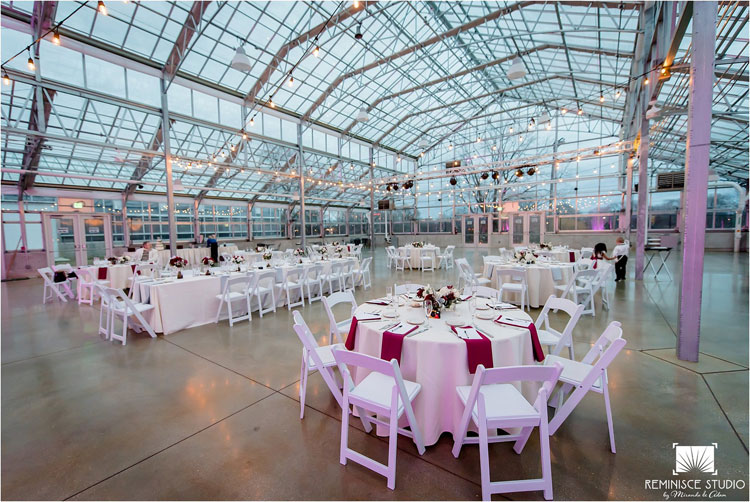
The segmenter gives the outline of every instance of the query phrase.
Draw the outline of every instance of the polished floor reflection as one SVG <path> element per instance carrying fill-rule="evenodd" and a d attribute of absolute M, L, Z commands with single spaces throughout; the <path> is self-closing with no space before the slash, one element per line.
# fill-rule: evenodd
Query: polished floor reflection
<path fill-rule="evenodd" d="M 2 499 L 420 499 L 481 500 L 478 448 L 465 446 L 459 460 L 451 457 L 452 438 L 447 433 L 420 458 L 408 439 L 399 437 L 396 491 L 387 490 L 384 478 L 354 464 L 339 465 L 340 411 L 318 374 L 309 377 L 306 418 L 299 421 L 298 385 L 301 345 L 291 329 L 291 316 L 286 309 L 230 327 L 225 321 L 153 339 L 132 334 L 125 348 L 97 337 L 98 309 L 74 304 L 38 304 L 43 289 L 40 279 L 2 283 Z M 662 493 L 645 489 L 646 479 L 671 479 L 676 455 L 671 445 L 718 445 L 715 462 L 721 479 L 748 479 L 748 271 L 747 254 L 713 253 L 706 255 L 700 362 L 692 365 L 675 359 L 679 274 L 679 260 L 669 263 L 677 278 L 674 282 L 628 281 L 612 286 L 612 308 L 583 319 L 575 333 L 576 353 L 583 355 L 610 320 L 621 321 L 628 345 L 609 370 L 618 454 L 610 454 L 602 396 L 590 393 L 551 440 L 554 495 L 556 499 L 663 499 Z M 522 455 L 515 455 L 510 444 L 497 444 L 490 447 L 493 480 L 539 476 L 538 442 L 533 435 Z M 371 291 L 356 290 L 357 301 L 383 294 L 387 285 L 396 282 L 452 283 L 455 272 L 388 271 L 384 251 L 376 250 Z M 359 423 L 352 421 L 351 446 L 383 462 L 387 453 L 386 439 L 364 434 Z M 321 343 L 326 343 L 327 319 L 320 301 L 302 311 Z M 749 490 L 727 490 L 725 500 L 747 500 Z M 482 251 L 460 251 L 479 269 Z M 511 499 L 541 499 L 541 492 L 509 495 Z"/>

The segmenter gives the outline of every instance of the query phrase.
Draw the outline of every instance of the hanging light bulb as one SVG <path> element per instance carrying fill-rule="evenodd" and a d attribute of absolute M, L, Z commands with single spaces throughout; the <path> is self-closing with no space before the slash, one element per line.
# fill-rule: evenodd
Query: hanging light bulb
<path fill-rule="evenodd" d="M 30 71 L 34 71 L 35 69 L 35 64 L 33 59 L 31 56 L 30 51 L 29 53 L 29 57 L 27 63 L 28 67 Z"/>
<path fill-rule="evenodd" d="M 510 126 L 509 131 L 511 133 L 515 132 L 514 131 L 514 130 L 513 126 Z"/>
<path fill-rule="evenodd" d="M 5 85 L 10 85 L 11 81 L 6 71 L 4 69 L 2 72 L 2 78 Z"/>
<path fill-rule="evenodd" d="M 354 9 L 360 8 L 359 7 L 360 2 L 358 0 L 354 0 L 353 3 L 353 5 Z"/>
<path fill-rule="evenodd" d="M 273 101 L 272 96 L 269 97 L 269 101 L 268 103 L 271 108 L 275 108 L 275 103 Z"/>
<path fill-rule="evenodd" d="M 644 80 L 643 84 L 646 85 L 650 84 L 649 83 L 649 80 L 647 76 Z"/>
<path fill-rule="evenodd" d="M 451 142 L 448 147 L 449 150 L 452 150 L 453 149 L 453 145 Z"/>
<path fill-rule="evenodd" d="M 604 96 L 602 95 L 604 94 L 600 94 L 600 96 L 599 101 L 603 103 L 605 100 Z"/>
<path fill-rule="evenodd" d="M 496 145 L 492 145 L 491 149 L 494 151 L 498 150 L 497 149 L 497 146 Z"/>
<path fill-rule="evenodd" d="M 400 154 L 399 157 L 398 155 L 396 161 L 398 162 L 402 161 L 401 160 Z"/>
<path fill-rule="evenodd" d="M 254 118 L 255 117 L 251 118 L 250 122 L 249 123 L 250 126 L 253 127 L 255 125 Z"/>
<path fill-rule="evenodd" d="M 481 143 L 482 139 L 481 137 L 477 137 L 477 138 L 476 142 L 479 143 Z"/>
<path fill-rule="evenodd" d="M 522 135 L 520 136 L 519 137 L 519 142 L 523 142 L 524 138 Z"/>
<path fill-rule="evenodd" d="M 247 140 L 248 138 L 248 136 L 245 130 L 243 129 L 242 128 L 241 133 L 243 140 Z"/>
<path fill-rule="evenodd" d="M 567 108 L 563 107 L 561 110 L 561 114 L 564 115 L 568 112 Z"/>
<path fill-rule="evenodd" d="M 551 122 L 547 122 L 546 127 L 547 130 L 551 130 Z"/>
<path fill-rule="evenodd" d="M 58 28 L 56 27 L 53 32 L 52 41 L 54 45 L 58 45 L 58 47 L 61 43 L 61 41 L 59 33 Z"/>
<path fill-rule="evenodd" d="M 577 112 L 577 116 L 578 114 L 579 116 L 583 114 L 583 112 L 582 108 L 579 108 Z"/>
<path fill-rule="evenodd" d="M 320 47 L 318 46 L 316 46 L 313 51 L 313 54 L 315 58 L 319 57 L 320 49 Z"/>
<path fill-rule="evenodd" d="M 106 16 L 108 15 L 107 9 L 104 2 L 101 0 L 99 0 L 97 5 L 97 9 L 100 14 Z"/>
<path fill-rule="evenodd" d="M 529 123 L 529 125 L 528 127 L 530 130 L 533 129 L 536 123 L 534 118 L 532 117 Z"/>
<path fill-rule="evenodd" d="M 290 77 L 288 81 L 288 85 L 290 88 L 294 86 L 294 79 L 290 74 Z"/>
<path fill-rule="evenodd" d="M 615 99 L 619 98 L 621 94 L 621 90 L 619 89 L 618 89 L 615 94 Z"/>

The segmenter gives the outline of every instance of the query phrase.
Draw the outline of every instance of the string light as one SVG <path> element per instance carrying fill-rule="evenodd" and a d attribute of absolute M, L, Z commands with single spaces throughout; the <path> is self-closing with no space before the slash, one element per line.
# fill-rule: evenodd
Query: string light
<path fill-rule="evenodd" d="M 562 108 L 561 110 L 561 114 L 564 115 L 566 114 L 568 110 L 566 109 L 568 108 Z"/>
<path fill-rule="evenodd" d="M 353 3 L 353 5 L 354 9 L 360 8 L 359 7 L 359 3 L 361 3 L 357 0 L 354 0 Z"/>
<path fill-rule="evenodd" d="M 241 133 L 243 140 L 247 140 L 248 138 L 248 136 L 244 129 L 243 130 L 242 128 Z"/>
<path fill-rule="evenodd" d="M 294 79 L 291 75 L 288 81 L 288 85 L 291 89 L 294 85 Z"/>
<path fill-rule="evenodd" d="M 511 133 L 515 132 L 514 131 L 514 130 L 513 126 L 510 126 L 509 131 Z"/>
<path fill-rule="evenodd" d="M 615 94 L 615 99 L 619 98 L 621 94 L 621 91 L 618 89 Z"/>
<path fill-rule="evenodd" d="M 272 96 L 269 97 L 269 101 L 268 103 L 271 108 L 275 108 L 275 103 L 273 101 Z"/>
<path fill-rule="evenodd" d="M 107 9 L 104 2 L 101 0 L 98 1 L 97 9 L 99 13 L 105 16 L 109 15 L 108 14 Z"/>
<path fill-rule="evenodd" d="M 647 76 L 644 80 L 644 83 L 642 84 L 647 85 L 649 84 L 649 80 Z"/>
<path fill-rule="evenodd" d="M 254 118 L 255 117 L 251 118 L 250 122 L 249 123 L 250 126 L 253 127 L 255 125 Z"/>
<path fill-rule="evenodd" d="M 30 50 L 29 52 L 29 57 L 27 63 L 28 67 L 30 71 L 35 71 L 35 64 L 33 58 L 31 57 Z"/>
<path fill-rule="evenodd" d="M 52 40 L 53 44 L 59 46 L 61 43 L 61 41 L 59 33 L 57 26 L 54 30 Z"/>
<path fill-rule="evenodd" d="M 600 94 L 600 96 L 599 101 L 603 103 L 605 100 L 604 96 L 602 95 L 604 94 Z"/>
<path fill-rule="evenodd" d="M 314 58 L 315 57 L 319 57 L 320 49 L 319 45 L 318 47 L 317 45 L 313 51 Z"/>
<path fill-rule="evenodd" d="M 4 69 L 2 72 L 2 78 L 5 85 L 10 85 L 11 81 L 6 71 Z"/>
<path fill-rule="evenodd" d="M 583 114 L 583 109 L 581 108 L 579 108 L 577 112 L 577 116 L 578 114 L 579 116 Z"/>

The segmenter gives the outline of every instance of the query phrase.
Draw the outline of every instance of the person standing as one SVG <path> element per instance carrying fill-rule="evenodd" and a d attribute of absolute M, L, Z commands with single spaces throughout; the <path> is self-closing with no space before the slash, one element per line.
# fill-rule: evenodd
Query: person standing
<path fill-rule="evenodd" d="M 628 260 L 629 244 L 621 235 L 616 241 L 617 244 L 614 249 L 613 253 L 615 260 L 615 265 L 616 277 L 615 282 L 626 279 L 626 265 Z"/>
<path fill-rule="evenodd" d="M 218 242 L 216 238 L 216 234 L 211 234 L 206 242 L 208 247 L 210 248 L 210 255 L 216 264 L 219 262 L 218 251 Z"/>

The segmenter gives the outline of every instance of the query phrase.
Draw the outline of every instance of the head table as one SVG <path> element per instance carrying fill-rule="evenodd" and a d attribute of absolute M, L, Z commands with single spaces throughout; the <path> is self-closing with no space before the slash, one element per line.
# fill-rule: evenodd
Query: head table
<path fill-rule="evenodd" d="M 413 404 L 416 420 L 423 434 L 425 445 L 435 444 L 443 432 L 449 432 L 456 437 L 464 407 L 457 394 L 456 386 L 471 385 L 474 376 L 469 372 L 466 343 L 454 334 L 443 319 L 429 319 L 426 324 L 420 325 L 417 330 L 428 327 L 426 331 L 404 338 L 400 362 L 400 368 L 404 378 L 421 384 L 422 388 Z M 491 340 L 494 367 L 535 364 L 528 330 L 495 323 L 491 320 L 482 320 L 474 318 L 472 323 Z M 354 350 L 380 358 L 383 333 L 383 329 L 396 321 L 425 320 L 423 307 L 412 307 L 412 301 L 402 298 L 398 310 L 398 319 L 385 319 L 373 322 L 358 322 Z M 502 314 L 507 314 L 519 319 L 532 321 L 526 314 L 516 309 L 503 311 L 491 309 L 493 319 Z M 357 308 L 354 316 L 364 317 L 368 314 L 386 308 L 364 303 Z M 532 383 L 524 383 L 521 390 L 526 398 L 533 400 L 539 387 Z M 469 305 L 465 302 L 456 306 L 456 313 L 470 323 Z M 369 374 L 358 367 L 353 376 L 356 384 Z M 377 432 L 387 434 L 386 429 Z M 476 301 L 487 303 L 481 298 Z M 406 426 L 405 417 L 402 426 Z"/>
<path fill-rule="evenodd" d="M 167 264 L 172 256 L 178 256 L 187 260 L 189 265 L 198 264 L 203 257 L 210 257 L 210 248 L 206 247 L 196 247 L 194 248 L 189 248 L 177 249 L 174 251 L 166 249 L 158 251 L 158 257 L 159 263 L 163 266 Z M 238 251 L 238 247 L 235 245 L 227 244 L 218 247 L 219 255 L 222 253 L 227 253 L 234 254 Z M 133 258 L 136 252 L 127 252 L 125 254 Z"/>
<path fill-rule="evenodd" d="M 530 306 L 535 308 L 543 306 L 549 296 L 555 294 L 555 285 L 567 285 L 574 272 L 573 264 L 568 263 L 540 262 L 526 265 L 512 262 L 492 261 L 487 261 L 484 266 L 483 276 L 491 280 L 491 287 L 499 289 L 503 282 L 508 276 L 502 272 L 514 268 L 524 268 L 527 272 L 527 282 Z M 503 299 L 507 301 L 508 297 Z"/>

